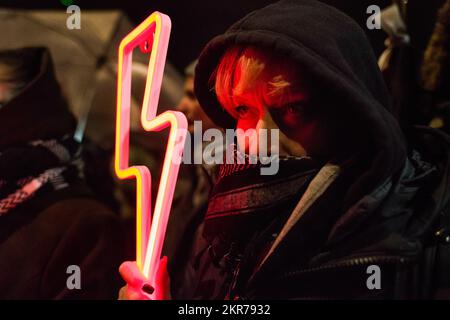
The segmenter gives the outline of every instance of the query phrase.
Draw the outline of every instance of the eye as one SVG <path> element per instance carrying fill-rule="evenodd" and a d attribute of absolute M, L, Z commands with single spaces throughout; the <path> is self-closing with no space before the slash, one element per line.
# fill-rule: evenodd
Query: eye
<path fill-rule="evenodd" d="M 304 106 L 301 104 L 289 104 L 291 105 L 287 105 L 284 109 L 286 115 L 296 116 L 301 114 L 304 113 Z"/>
<path fill-rule="evenodd" d="M 235 110 L 239 118 L 244 118 L 248 117 L 249 113 L 249 107 L 245 106 L 239 106 L 235 108 Z"/>

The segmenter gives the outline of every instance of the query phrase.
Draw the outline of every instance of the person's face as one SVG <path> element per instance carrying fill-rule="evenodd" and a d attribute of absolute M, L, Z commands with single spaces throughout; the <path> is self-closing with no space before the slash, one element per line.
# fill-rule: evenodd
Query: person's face
<path fill-rule="evenodd" d="M 206 130 L 215 126 L 214 125 L 207 115 L 204 112 L 195 96 L 194 91 L 194 82 L 193 77 L 187 77 L 185 81 L 184 91 L 184 95 L 182 99 L 178 104 L 177 109 L 185 114 L 187 118 L 188 122 L 188 129 L 190 133 L 193 133 L 194 127 L 194 121 L 202 121 L 202 129 Z"/>
<path fill-rule="evenodd" d="M 276 98 L 272 101 L 262 101 L 268 99 L 259 99 L 253 94 L 252 86 L 238 92 L 233 95 L 233 103 L 232 110 L 227 109 L 230 114 L 236 118 L 237 122 L 237 128 L 242 130 L 255 129 L 257 133 L 262 129 L 267 129 L 269 138 L 271 129 L 279 129 L 279 156 L 288 155 L 298 156 L 313 155 L 328 156 L 332 151 L 330 129 L 331 119 L 322 111 L 325 109 L 322 104 L 314 100 L 309 90 L 303 85 L 294 79 L 289 79 L 289 75 L 280 75 L 286 80 L 294 86 L 288 96 L 288 99 L 283 99 L 283 103 L 278 103 Z M 241 148 L 245 145 L 246 151 L 251 153 L 250 142 L 251 141 L 237 138 Z M 274 143 L 269 139 L 269 147 L 273 153 Z M 265 141 L 261 144 L 257 140 L 258 146 L 263 145 L 267 142 Z"/>

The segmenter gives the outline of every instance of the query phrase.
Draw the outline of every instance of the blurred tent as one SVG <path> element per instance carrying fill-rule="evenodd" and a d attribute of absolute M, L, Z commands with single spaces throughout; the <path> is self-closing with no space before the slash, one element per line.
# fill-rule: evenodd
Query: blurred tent
<path fill-rule="evenodd" d="M 113 137 L 115 125 L 117 51 L 121 39 L 133 29 L 133 25 L 123 12 L 116 10 L 91 11 L 83 10 L 81 16 L 81 29 L 70 30 L 66 26 L 66 21 L 69 15 L 65 11 L 47 10 L 24 10 L 4 9 L 0 8 L 0 29 L 2 33 L 0 40 L 0 50 L 10 49 L 29 46 L 44 46 L 49 48 L 54 60 L 57 77 L 61 84 L 72 110 L 79 122 L 76 138 L 80 140 L 84 134 L 92 140 L 105 148 L 110 148 L 113 143 Z M 132 110 L 131 128 L 140 131 L 139 117 L 147 70 L 148 56 L 142 54 L 139 50 L 135 50 L 133 59 Z M 183 90 L 183 78 L 171 64 L 167 62 L 160 98 L 160 111 L 176 105 L 181 98 Z"/>

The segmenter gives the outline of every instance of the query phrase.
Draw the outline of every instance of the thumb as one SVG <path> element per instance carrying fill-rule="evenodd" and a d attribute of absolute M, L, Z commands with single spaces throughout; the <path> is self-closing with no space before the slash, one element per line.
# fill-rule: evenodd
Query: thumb
<path fill-rule="evenodd" d="M 144 276 L 139 269 L 136 263 L 136 262 L 127 261 L 123 263 L 122 263 L 120 267 L 119 266 L 119 271 L 122 277 L 127 284 L 133 287 L 138 287 L 142 285 L 146 280 Z"/>
<path fill-rule="evenodd" d="M 147 300 L 151 299 L 151 295 L 154 290 L 150 285 L 145 277 L 137 266 L 136 262 L 132 262 L 128 261 L 123 263 L 119 268 L 119 271 L 123 279 L 126 281 L 127 285 L 120 290 L 119 297 L 120 299 L 135 300 Z"/>
<path fill-rule="evenodd" d="M 155 280 L 158 288 L 155 293 L 155 298 L 158 300 L 162 300 L 171 299 L 170 288 L 170 277 L 167 268 L 168 263 L 168 259 L 165 255 L 159 262 Z"/>

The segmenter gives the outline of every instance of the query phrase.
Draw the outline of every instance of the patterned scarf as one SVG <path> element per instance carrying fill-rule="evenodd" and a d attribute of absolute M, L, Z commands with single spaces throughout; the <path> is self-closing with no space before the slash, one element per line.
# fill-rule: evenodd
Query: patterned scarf
<path fill-rule="evenodd" d="M 74 181 L 82 177 L 83 167 L 83 163 L 80 157 L 80 153 L 81 149 L 79 144 L 71 138 L 65 137 L 60 140 L 36 140 L 21 146 L 13 147 L 0 151 L 0 216 L 10 213 L 12 210 L 36 195 L 39 192 L 60 190 L 66 188 Z"/>
<path fill-rule="evenodd" d="M 201 299 L 223 299 L 231 296 L 242 261 L 247 263 L 256 260 L 266 248 L 274 239 L 309 183 L 324 163 L 307 157 L 286 157 L 279 160 L 279 172 L 274 175 L 261 175 L 260 169 L 262 164 L 248 164 L 248 157 L 244 155 L 246 161 L 244 163 L 224 164 L 220 166 L 216 183 L 211 194 L 204 222 L 202 236 L 198 238 L 194 250 L 192 265 L 197 278 L 188 298 Z M 244 156 L 235 149 L 235 159 Z"/>

